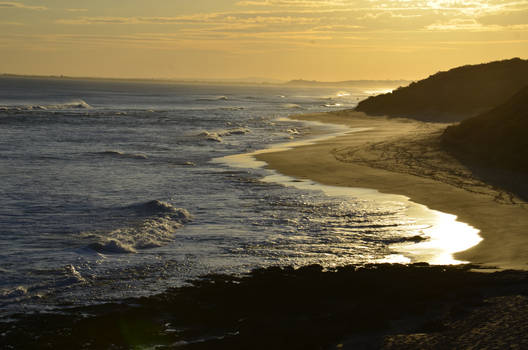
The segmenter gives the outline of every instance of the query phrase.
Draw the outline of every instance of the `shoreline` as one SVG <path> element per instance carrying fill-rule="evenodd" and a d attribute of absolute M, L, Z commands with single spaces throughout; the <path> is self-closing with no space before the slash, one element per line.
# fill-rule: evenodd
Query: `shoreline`
<path fill-rule="evenodd" d="M 258 160 L 259 155 L 270 154 L 289 151 L 299 147 L 316 145 L 321 142 L 330 141 L 343 136 L 369 131 L 373 127 L 351 127 L 347 125 L 323 123 L 311 120 L 302 122 L 311 129 L 310 136 L 302 137 L 296 140 L 272 145 L 268 148 L 261 149 L 250 153 L 236 154 L 213 159 L 212 162 L 219 163 L 236 168 L 266 168 L 273 173 L 264 177 L 260 181 L 279 184 L 288 187 L 311 191 L 317 190 L 332 198 L 340 198 L 346 201 L 354 202 L 360 199 L 371 203 L 376 206 L 383 202 L 387 209 L 391 208 L 403 215 L 402 219 L 406 224 L 416 227 L 410 231 L 408 235 L 401 235 L 398 242 L 388 246 L 389 250 L 385 256 L 376 258 L 369 258 L 366 263 L 397 263 L 404 264 L 424 262 L 435 265 L 452 265 L 463 264 L 469 262 L 456 259 L 453 254 L 464 250 L 475 245 L 482 240 L 479 234 L 479 230 L 461 221 L 454 215 L 434 210 L 422 204 L 414 202 L 407 196 L 393 193 L 383 193 L 374 188 L 340 186 L 325 184 L 296 176 L 289 176 L 270 168 L 265 161 Z M 359 264 L 364 263 L 360 260 L 346 262 L 350 264 Z M 442 234 L 447 231 L 458 231 L 458 237 L 452 233 Z"/>
<path fill-rule="evenodd" d="M 528 261 L 524 254 L 528 249 L 528 235 L 523 234 L 528 231 L 528 207 L 525 202 L 514 196 L 474 177 L 466 167 L 441 149 L 435 141 L 446 124 L 433 124 L 398 118 L 371 117 L 354 111 L 333 112 L 296 115 L 291 119 L 303 121 L 314 121 L 326 124 L 346 125 L 351 128 L 365 128 L 360 131 L 318 141 L 311 144 L 295 146 L 290 149 L 255 154 L 256 161 L 265 162 L 267 167 L 285 175 L 301 179 L 308 179 L 324 185 L 375 189 L 382 193 L 404 195 L 412 201 L 426 206 L 430 209 L 458 216 L 457 220 L 479 229 L 483 241 L 470 249 L 454 254 L 456 259 L 492 268 L 527 270 Z"/>

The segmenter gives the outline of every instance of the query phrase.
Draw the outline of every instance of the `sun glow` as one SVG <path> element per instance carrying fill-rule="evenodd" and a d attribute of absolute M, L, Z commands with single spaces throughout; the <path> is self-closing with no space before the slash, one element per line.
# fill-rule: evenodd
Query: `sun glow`
<path fill-rule="evenodd" d="M 459 65 L 528 55 L 528 0 L 515 1 L 481 0 L 465 1 L 443 0 L 420 1 L 416 0 L 266 1 L 206 0 L 198 2 L 158 0 L 155 6 L 136 0 L 127 2 L 127 6 L 118 6 L 110 2 L 88 2 L 81 8 L 72 8 L 70 1 L 58 0 L 46 6 L 35 0 L 0 2 L 0 50 L 3 58 L 0 62 L 0 72 L 23 74 L 45 74 L 89 76 L 184 78 L 229 78 L 258 76 L 270 79 L 290 80 L 300 77 L 312 80 L 339 81 L 350 79 L 418 79 L 438 70 Z M 39 55 L 38 62 L 30 58 Z"/>

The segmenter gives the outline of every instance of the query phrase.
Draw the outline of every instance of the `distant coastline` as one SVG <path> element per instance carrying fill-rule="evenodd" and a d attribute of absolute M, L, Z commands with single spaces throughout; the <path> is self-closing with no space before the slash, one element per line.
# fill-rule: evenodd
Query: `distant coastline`
<path fill-rule="evenodd" d="M 283 81 L 275 79 L 267 80 L 263 78 L 219 79 L 185 79 L 169 78 L 165 79 L 161 78 L 128 78 L 106 77 L 89 77 L 77 76 L 55 75 L 32 75 L 4 73 L 0 75 L 0 79 L 5 78 L 34 79 L 59 80 L 76 80 L 99 81 L 131 82 L 144 83 L 165 83 L 188 84 L 234 85 L 267 85 L 278 86 L 282 85 L 287 86 L 320 87 L 350 87 L 354 86 L 361 87 L 403 86 L 409 84 L 411 80 L 351 80 L 331 82 L 299 79 L 297 80 Z"/>

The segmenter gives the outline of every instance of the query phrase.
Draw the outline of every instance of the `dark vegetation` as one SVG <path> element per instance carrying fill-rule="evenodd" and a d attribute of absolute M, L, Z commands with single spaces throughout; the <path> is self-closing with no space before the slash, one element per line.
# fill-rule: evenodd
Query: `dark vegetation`
<path fill-rule="evenodd" d="M 528 127 L 528 85 L 504 103 L 489 111 L 472 118 L 466 119 L 459 124 L 448 127 L 442 137 L 443 144 L 449 149 L 451 153 L 463 160 L 495 168 L 505 169 L 521 173 L 528 174 L 528 138 L 526 134 Z"/>
<path fill-rule="evenodd" d="M 361 267 L 348 266 L 325 272 L 318 264 L 295 269 L 290 267 L 257 269 L 247 276 L 212 275 L 193 282 L 192 286 L 169 290 L 161 295 L 130 300 L 122 303 L 67 309 L 58 314 L 19 315 L 17 321 L 0 324 L 0 349 L 134 349 L 138 348 L 177 349 L 324 349 L 336 344 L 343 339 L 358 336 L 358 348 L 364 348 L 362 335 L 369 335 L 369 343 L 385 334 L 390 334 L 392 321 L 414 317 L 413 331 L 430 332 L 442 330 L 444 317 L 462 317 L 467 310 L 482 305 L 486 295 L 504 295 L 528 291 L 527 273 L 506 271 L 489 274 L 470 271 L 471 266 L 430 266 L 426 264 L 400 265 L 380 264 Z"/>
<path fill-rule="evenodd" d="M 423 80 L 418 81 L 389 93 L 368 98 L 358 104 L 356 110 L 372 115 L 385 115 L 395 117 L 407 117 L 425 121 L 442 122 L 451 122 L 460 121 L 486 111 L 502 103 L 528 84 L 528 60 L 514 58 L 514 59 L 499 61 L 483 64 L 458 67 L 445 72 L 439 72 Z"/>

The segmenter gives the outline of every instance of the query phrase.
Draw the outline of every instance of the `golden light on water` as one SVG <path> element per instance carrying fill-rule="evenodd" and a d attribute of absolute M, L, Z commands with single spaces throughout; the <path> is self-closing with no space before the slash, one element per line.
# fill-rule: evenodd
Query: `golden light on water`
<path fill-rule="evenodd" d="M 378 206 L 390 211 L 396 211 L 403 214 L 402 226 L 413 226 L 409 230 L 410 234 L 424 237 L 425 241 L 418 243 L 400 243 L 389 246 L 392 252 L 381 259 L 373 259 L 372 262 L 398 263 L 423 262 L 442 265 L 461 264 L 466 262 L 455 259 L 454 254 L 468 249 L 478 244 L 482 239 L 479 235 L 479 230 L 465 223 L 458 221 L 456 216 L 430 209 L 423 205 L 409 201 L 408 197 L 400 195 L 382 193 L 372 189 L 324 185 L 310 180 L 301 180 L 274 172 L 261 180 L 263 181 L 282 184 L 304 190 L 316 190 L 324 192 L 327 196 L 344 198 L 352 201 L 363 200 L 372 202 L 374 206 Z M 248 153 L 218 158 L 213 161 L 240 168 L 260 168 L 267 166 L 265 162 L 257 160 L 255 156 L 259 154 L 281 151 L 327 139 L 352 131 L 363 131 L 371 128 L 360 128 L 352 129 L 335 125 L 332 134 L 310 139 L 305 139 L 276 145 L 271 148 Z M 313 122 L 302 122 L 309 126 L 321 127 L 321 123 Z"/>
<path fill-rule="evenodd" d="M 422 256 L 424 260 L 432 264 L 458 264 L 466 262 L 455 259 L 452 254 L 464 251 L 478 244 L 483 239 L 479 235 L 479 230 L 465 223 L 456 220 L 456 216 L 436 211 L 434 211 L 434 217 L 430 227 L 423 230 L 424 234 L 430 238 L 426 241 L 409 246 L 406 250 L 411 251 L 413 255 Z"/>
<path fill-rule="evenodd" d="M 389 93 L 393 91 L 393 89 L 372 89 L 368 90 L 364 90 L 363 92 L 368 95 L 376 95 Z"/>

